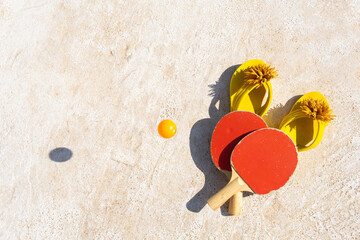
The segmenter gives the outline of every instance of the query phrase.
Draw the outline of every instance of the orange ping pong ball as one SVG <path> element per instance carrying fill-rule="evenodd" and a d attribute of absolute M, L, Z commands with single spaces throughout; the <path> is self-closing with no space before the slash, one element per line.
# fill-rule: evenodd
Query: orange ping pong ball
<path fill-rule="evenodd" d="M 174 136 L 176 132 L 177 128 L 175 123 L 171 120 L 168 119 L 161 121 L 158 126 L 158 132 L 161 137 L 166 138 L 170 138 Z"/>

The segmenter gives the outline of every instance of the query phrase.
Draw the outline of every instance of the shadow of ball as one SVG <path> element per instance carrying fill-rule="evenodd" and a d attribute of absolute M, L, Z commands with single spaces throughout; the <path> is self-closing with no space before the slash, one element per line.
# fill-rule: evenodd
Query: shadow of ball
<path fill-rule="evenodd" d="M 49 153 L 49 156 L 52 161 L 59 162 L 64 162 L 69 160 L 72 156 L 73 155 L 71 150 L 67 148 L 61 147 L 62 148 L 57 148 L 53 150 Z"/>

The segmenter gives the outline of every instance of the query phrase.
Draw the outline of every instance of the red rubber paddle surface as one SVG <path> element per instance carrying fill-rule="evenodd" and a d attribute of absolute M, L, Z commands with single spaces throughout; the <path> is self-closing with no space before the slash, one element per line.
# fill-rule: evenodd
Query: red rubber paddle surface
<path fill-rule="evenodd" d="M 231 166 L 230 162 L 231 154 L 234 148 L 238 143 L 242 139 L 249 133 L 262 128 L 267 128 L 267 126 L 263 119 L 257 115 L 253 113 L 245 111 L 235 111 L 226 115 L 220 120 L 216 126 L 212 136 L 211 143 L 211 153 L 214 164 L 221 170 L 231 171 Z"/>
<path fill-rule="evenodd" d="M 298 161 L 297 156 L 297 150 L 295 145 L 288 135 L 279 130 L 269 128 L 267 129 L 260 129 L 248 135 L 240 141 L 238 145 L 234 149 L 231 158 L 231 163 L 234 169 L 253 191 L 258 194 L 266 194 L 283 186 L 289 179 L 295 170 Z"/>

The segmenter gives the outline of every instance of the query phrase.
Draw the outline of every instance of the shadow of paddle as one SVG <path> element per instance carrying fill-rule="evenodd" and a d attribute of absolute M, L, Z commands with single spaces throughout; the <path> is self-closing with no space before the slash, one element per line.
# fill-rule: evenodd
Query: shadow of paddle
<path fill-rule="evenodd" d="M 230 104 L 229 89 L 231 77 L 235 71 L 240 65 L 234 65 L 225 70 L 221 75 L 219 79 L 215 84 L 209 85 L 210 89 L 209 95 L 213 97 L 209 107 L 209 114 L 210 118 L 202 119 L 196 122 L 193 126 L 190 133 L 190 149 L 193 160 L 195 164 L 205 175 L 205 184 L 201 190 L 187 202 L 186 206 L 189 211 L 196 212 L 200 212 L 207 203 L 207 200 L 214 194 L 227 184 L 228 181 L 223 173 L 216 168 L 212 161 L 210 149 L 210 145 L 212 134 L 216 125 L 223 116 L 230 112 Z M 227 203 L 221 207 L 222 215 L 229 215 L 227 212 Z M 245 196 L 249 194 L 244 194 Z"/>

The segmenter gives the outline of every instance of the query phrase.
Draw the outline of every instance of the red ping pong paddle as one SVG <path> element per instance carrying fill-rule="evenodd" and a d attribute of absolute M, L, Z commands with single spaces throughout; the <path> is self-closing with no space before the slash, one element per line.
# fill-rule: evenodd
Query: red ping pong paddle
<path fill-rule="evenodd" d="M 235 193 L 241 191 L 248 191 L 259 194 L 266 194 L 273 190 L 276 190 L 285 185 L 295 170 L 297 163 L 297 151 L 296 146 L 290 137 L 280 130 L 268 128 L 255 131 L 249 134 L 240 141 L 233 150 L 231 157 L 231 166 L 237 177 L 207 201 L 209 205 L 214 211 L 222 205 Z"/>
<path fill-rule="evenodd" d="M 238 143 L 242 139 L 248 134 L 256 130 L 263 128 L 268 128 L 264 120 L 257 115 L 251 112 L 245 111 L 235 111 L 226 115 L 219 121 L 214 130 L 211 141 L 211 153 L 212 159 L 216 167 L 223 172 L 231 181 L 237 178 L 238 174 L 232 174 L 231 171 L 232 171 L 230 161 L 231 154 L 234 148 Z M 231 197 L 229 205 L 229 213 L 234 215 L 238 215 L 241 213 L 242 197 L 242 192 L 236 192 L 233 197 Z"/>

